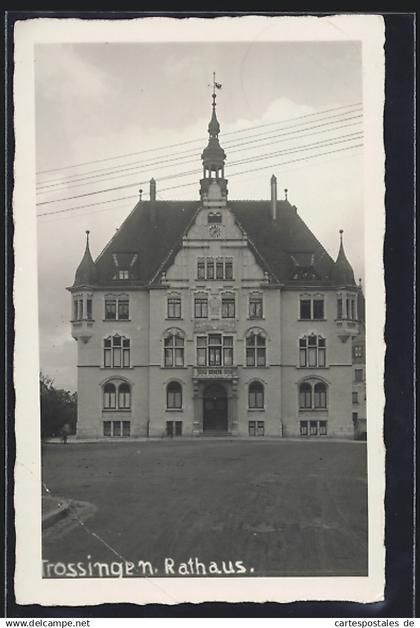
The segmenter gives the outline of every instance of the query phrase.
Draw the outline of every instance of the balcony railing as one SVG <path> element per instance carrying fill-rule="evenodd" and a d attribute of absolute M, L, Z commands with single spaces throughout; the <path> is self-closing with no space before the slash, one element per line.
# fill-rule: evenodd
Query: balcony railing
<path fill-rule="evenodd" d="M 359 323 L 357 320 L 345 319 L 337 319 L 336 324 L 337 330 L 342 333 L 354 336 L 359 333 Z"/>
<path fill-rule="evenodd" d="M 203 379 L 232 379 L 238 377 L 238 371 L 237 367 L 215 366 L 209 366 L 205 367 L 194 367 L 194 378 Z"/>

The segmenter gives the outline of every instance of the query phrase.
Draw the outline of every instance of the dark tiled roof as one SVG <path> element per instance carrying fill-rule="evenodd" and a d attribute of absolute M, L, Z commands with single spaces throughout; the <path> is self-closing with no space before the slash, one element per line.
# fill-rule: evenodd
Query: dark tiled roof
<path fill-rule="evenodd" d="M 130 253 L 139 255 L 131 270 L 134 283 L 146 284 L 153 280 L 157 272 L 167 269 L 182 244 L 182 237 L 192 222 L 200 206 L 199 201 L 141 201 L 136 206 L 96 261 L 97 282 L 102 285 L 110 283 L 115 273 L 115 266 L 113 254 Z M 278 201 L 278 217 L 276 221 L 272 221 L 270 201 L 229 201 L 228 206 L 231 210 L 238 225 L 246 232 L 258 261 L 265 271 L 269 272 L 273 281 L 289 282 L 296 273 L 296 265 L 300 259 L 312 259 L 312 271 L 317 278 L 316 282 L 330 282 L 331 271 L 335 268 L 334 262 L 288 201 Z M 292 282 L 297 284 L 306 282 L 302 280 Z M 124 280 L 124 286 L 131 283 Z"/>
<path fill-rule="evenodd" d="M 274 274 L 276 279 L 281 282 L 289 282 L 296 271 L 296 261 L 304 254 L 313 254 L 313 269 L 321 281 L 328 281 L 329 275 L 334 262 L 298 214 L 296 208 L 287 201 L 277 201 L 277 219 L 273 221 L 272 216 L 271 201 L 233 201 L 228 203 L 237 221 L 241 225 L 260 254 L 269 266 L 268 270 Z"/>
<path fill-rule="evenodd" d="M 93 285 L 95 284 L 97 280 L 96 267 L 91 255 L 89 247 L 89 240 L 87 239 L 84 255 L 76 271 L 74 280 L 73 287 L 77 287 Z"/>
<path fill-rule="evenodd" d="M 98 284 L 109 284 L 115 272 L 115 266 L 113 254 L 126 253 L 137 253 L 138 257 L 131 269 L 134 283 L 149 283 L 173 248 L 179 243 L 186 228 L 189 224 L 199 205 L 196 201 L 143 201 L 138 203 L 105 248 L 96 261 Z"/>
<path fill-rule="evenodd" d="M 334 266 L 331 272 L 331 279 L 334 283 L 338 285 L 349 286 L 356 286 L 355 282 L 354 273 L 352 268 L 346 256 L 344 251 L 343 242 L 341 241 L 338 255 Z"/>

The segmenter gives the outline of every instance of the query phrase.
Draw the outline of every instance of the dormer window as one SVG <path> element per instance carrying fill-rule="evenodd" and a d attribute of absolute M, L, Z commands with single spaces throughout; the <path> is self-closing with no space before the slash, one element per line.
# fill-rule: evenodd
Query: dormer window
<path fill-rule="evenodd" d="M 119 269 L 117 275 L 118 280 L 128 280 L 129 278 L 129 271 L 126 269 Z"/>
<path fill-rule="evenodd" d="M 208 224 L 221 223 L 222 223 L 222 216 L 220 212 L 210 212 L 208 215 Z"/>
<path fill-rule="evenodd" d="M 138 254 L 134 253 L 113 253 L 112 256 L 115 268 L 115 271 L 113 276 L 113 280 L 128 280 L 134 278 L 135 274 L 135 265 L 138 258 Z"/>

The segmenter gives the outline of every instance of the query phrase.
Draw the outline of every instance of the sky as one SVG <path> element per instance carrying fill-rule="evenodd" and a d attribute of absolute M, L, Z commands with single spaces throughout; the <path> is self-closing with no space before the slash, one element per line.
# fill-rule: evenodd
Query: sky
<path fill-rule="evenodd" d="M 39 310 L 41 370 L 55 380 L 55 386 L 76 389 L 76 342 L 72 339 L 70 325 L 70 295 L 65 288 L 71 285 L 85 246 L 85 230 L 89 228 L 92 256 L 96 258 L 136 203 L 140 186 L 148 198 L 148 179 L 156 178 L 158 199 L 198 199 L 200 174 L 181 174 L 201 170 L 201 151 L 205 147 L 211 110 L 212 72 L 223 86 L 217 93 L 217 113 L 221 128 L 220 141 L 227 155 L 226 166 L 230 199 L 269 199 L 271 174 L 277 175 L 280 199 L 287 187 L 289 200 L 335 260 L 339 245 L 338 230 L 344 229 L 345 250 L 357 277 L 364 277 L 363 182 L 363 148 L 350 148 L 361 144 L 362 84 L 361 48 L 357 42 L 264 42 L 218 43 L 148 43 L 38 44 L 35 48 L 35 89 Z M 347 148 L 347 150 L 311 158 L 307 156 Z M 326 141 L 327 147 L 303 148 Z M 340 144 L 327 144 L 333 139 L 341 138 Z"/>

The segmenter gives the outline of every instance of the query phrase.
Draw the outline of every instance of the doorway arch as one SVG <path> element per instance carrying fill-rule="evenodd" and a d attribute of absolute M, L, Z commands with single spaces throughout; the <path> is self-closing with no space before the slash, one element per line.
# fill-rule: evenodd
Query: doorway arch
<path fill-rule="evenodd" d="M 203 432 L 228 432 L 228 403 L 226 389 L 220 384 L 216 383 L 212 383 L 206 387 L 203 394 Z"/>

